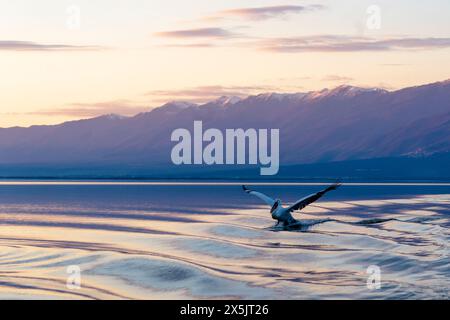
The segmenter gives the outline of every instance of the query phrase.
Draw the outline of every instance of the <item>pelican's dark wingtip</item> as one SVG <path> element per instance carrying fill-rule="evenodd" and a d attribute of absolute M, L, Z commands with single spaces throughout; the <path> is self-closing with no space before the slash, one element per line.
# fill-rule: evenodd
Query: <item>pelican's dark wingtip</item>
<path fill-rule="evenodd" d="M 342 182 L 338 181 L 336 181 L 336 182 L 332 184 L 332 185 L 325 189 L 325 193 L 330 191 L 335 190 L 341 186 L 342 184 Z"/>
<path fill-rule="evenodd" d="M 248 189 L 245 185 L 242 185 L 243 190 L 248 193 L 252 190 Z"/>

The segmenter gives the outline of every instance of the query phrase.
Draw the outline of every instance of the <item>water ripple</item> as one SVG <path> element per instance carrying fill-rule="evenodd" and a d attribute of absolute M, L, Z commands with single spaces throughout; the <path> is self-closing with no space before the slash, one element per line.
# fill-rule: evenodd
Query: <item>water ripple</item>
<path fill-rule="evenodd" d="M 406 194 L 399 198 L 347 199 L 343 201 L 323 201 L 307 208 L 296 216 L 302 222 L 295 228 L 276 227 L 265 207 L 244 205 L 247 200 L 232 185 L 199 187 L 189 191 L 192 203 L 187 202 L 178 189 L 165 186 L 163 194 L 158 185 L 134 187 L 129 190 L 116 186 L 90 186 L 89 201 L 84 203 L 87 194 L 81 186 L 45 186 L 45 193 L 39 185 L 26 186 L 0 186 L 0 298 L 71 299 L 164 299 L 203 298 L 271 299 L 275 298 L 298 299 L 355 299 L 399 299 L 448 298 L 450 270 L 448 255 L 450 216 L 450 197 L 449 193 L 412 195 Z M 380 290 L 369 290 L 366 285 L 368 277 L 367 268 L 374 265 L 380 267 L 382 284 Z M 70 289 L 66 286 L 69 266 L 78 266 L 81 271 L 81 289 Z M 215 198 L 204 207 L 200 205 L 206 189 Z M 285 193 L 289 187 L 278 187 Z"/>

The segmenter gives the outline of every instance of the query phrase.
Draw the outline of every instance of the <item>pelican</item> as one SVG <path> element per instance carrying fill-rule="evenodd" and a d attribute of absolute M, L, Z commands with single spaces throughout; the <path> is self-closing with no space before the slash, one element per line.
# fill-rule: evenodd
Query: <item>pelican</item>
<path fill-rule="evenodd" d="M 342 183 L 337 182 L 323 190 L 313 194 L 307 196 L 297 201 L 292 205 L 288 207 L 283 207 L 281 200 L 272 198 L 260 192 L 254 191 L 248 188 L 244 185 L 242 186 L 243 190 L 247 193 L 255 196 L 262 200 L 271 207 L 270 212 L 273 219 L 277 221 L 277 226 L 281 223 L 286 227 L 299 223 L 291 214 L 292 212 L 303 209 L 308 205 L 316 201 L 329 191 L 336 190 Z"/>

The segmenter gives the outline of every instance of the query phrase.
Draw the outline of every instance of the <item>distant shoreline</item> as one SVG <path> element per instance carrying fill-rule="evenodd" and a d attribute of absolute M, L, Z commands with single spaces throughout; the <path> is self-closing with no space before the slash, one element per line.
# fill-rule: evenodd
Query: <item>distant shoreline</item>
<path fill-rule="evenodd" d="M 305 181 L 301 182 L 285 181 L 265 181 L 243 180 L 188 180 L 162 179 L 158 180 L 106 179 L 0 179 L 0 186 L 5 185 L 144 185 L 167 186 L 238 186 L 247 184 L 263 186 L 313 186 L 328 185 L 331 181 Z M 351 186 L 450 186 L 450 182 L 414 181 L 395 181 L 383 182 L 379 181 L 367 182 L 359 181 L 361 182 L 347 182 L 343 181 L 344 185 Z"/>

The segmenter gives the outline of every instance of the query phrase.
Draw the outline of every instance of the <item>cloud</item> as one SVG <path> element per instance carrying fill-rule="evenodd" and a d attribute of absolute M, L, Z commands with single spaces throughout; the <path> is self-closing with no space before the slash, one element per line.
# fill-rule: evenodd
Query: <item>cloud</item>
<path fill-rule="evenodd" d="M 325 7 L 321 5 L 310 5 L 306 6 L 294 5 L 279 5 L 277 6 L 268 6 L 260 7 L 242 8 L 232 9 L 220 11 L 213 15 L 205 17 L 205 20 L 217 20 L 229 17 L 235 17 L 247 19 L 252 20 L 263 20 L 283 16 L 290 14 L 297 14 L 310 11 L 324 9 Z"/>
<path fill-rule="evenodd" d="M 180 43 L 178 44 L 168 44 L 164 45 L 164 47 L 173 48 L 208 48 L 217 47 L 217 44 L 211 43 Z"/>
<path fill-rule="evenodd" d="M 245 48 L 249 48 L 273 52 L 289 53 L 308 52 L 363 52 L 404 51 L 408 50 L 412 51 L 427 50 L 450 48 L 450 38 L 424 37 L 425 38 L 409 37 L 373 38 L 358 36 L 332 35 L 305 36 L 293 37 L 265 38 L 253 37 L 233 32 L 220 28 L 204 28 L 200 29 L 193 29 L 163 32 L 157 33 L 158 36 L 188 40 L 196 39 L 209 40 L 209 42 L 201 41 L 190 41 L 183 43 L 170 43 L 163 46 L 169 47 L 192 48 L 208 48 L 222 46 Z"/>
<path fill-rule="evenodd" d="M 347 52 L 370 51 L 383 51 L 406 50 L 422 50 L 446 48 L 450 48 L 450 38 L 398 38 L 378 39 L 359 37 L 327 35 L 323 36 L 296 37 L 288 38 L 279 38 L 267 39 L 256 42 L 256 46 L 264 50 L 276 52 Z"/>
<path fill-rule="evenodd" d="M 155 36 L 163 38 L 168 41 L 164 42 L 159 46 L 171 48 L 211 48 L 237 45 L 237 42 L 233 42 L 233 40 L 240 40 L 244 39 L 248 42 L 249 37 L 241 33 L 239 33 L 223 28 L 200 28 L 196 29 L 188 29 L 168 31 L 154 33 Z M 240 29 L 244 27 L 240 26 L 239 27 L 235 27 L 232 29 Z"/>
<path fill-rule="evenodd" d="M 383 63 L 379 65 L 381 66 L 392 67 L 406 66 L 409 64 L 399 63 Z"/>
<path fill-rule="evenodd" d="M 53 116 L 84 117 L 94 117 L 106 114 L 117 114 L 129 116 L 142 112 L 150 110 L 147 106 L 143 106 L 128 100 L 115 100 L 117 101 L 103 102 L 90 104 L 88 103 L 75 103 L 71 104 L 66 107 L 42 110 L 31 113 L 31 114 L 38 115 Z"/>
<path fill-rule="evenodd" d="M 179 30 L 160 32 L 153 34 L 160 37 L 171 38 L 228 38 L 235 37 L 237 34 L 234 33 L 225 29 L 219 28 L 200 28 L 196 29 L 189 29 Z"/>
<path fill-rule="evenodd" d="M 354 80 L 353 78 L 344 76 L 334 75 L 328 75 L 321 79 L 322 81 L 339 82 L 348 82 Z"/>
<path fill-rule="evenodd" d="M 132 116 L 142 112 L 146 112 L 156 105 L 161 105 L 171 101 L 184 101 L 198 103 L 205 103 L 222 96 L 232 96 L 245 97 L 251 94 L 263 92 L 275 88 L 264 86 L 199 86 L 178 90 L 156 90 L 145 93 L 147 103 L 143 104 L 135 101 L 127 100 L 118 100 L 94 103 L 72 103 L 63 107 L 39 110 L 27 114 L 53 117 L 51 116 L 61 116 L 75 118 L 90 118 L 108 114 L 117 114 L 125 116 Z M 148 105 L 155 104 L 152 106 Z"/>
<path fill-rule="evenodd" d="M 249 95 L 276 89 L 268 86 L 199 86 L 197 87 L 189 88 L 178 90 L 157 90 L 148 92 L 146 95 L 152 97 L 152 101 L 157 101 L 161 103 L 164 103 L 171 100 L 180 100 L 198 103 L 204 103 L 215 99 L 222 96 L 232 96 L 245 97 Z"/>
<path fill-rule="evenodd" d="M 0 50 L 17 51 L 92 51 L 104 49 L 99 46 L 80 46 L 61 44 L 42 44 L 34 42 L 26 41 L 2 40 L 0 40 Z"/>
<path fill-rule="evenodd" d="M 72 103 L 60 108 L 45 109 L 27 113 L 29 115 L 50 116 L 61 116 L 73 118 L 90 118 L 108 114 L 116 114 L 126 116 L 131 116 L 151 110 L 152 106 L 149 107 L 150 104 L 161 105 L 171 101 L 182 101 L 198 103 L 205 103 L 223 96 L 229 96 L 246 97 L 253 94 L 270 91 L 275 91 L 279 89 L 278 87 L 264 86 L 216 86 L 201 86 L 176 90 L 156 90 L 145 93 L 146 99 L 149 102 L 145 104 L 130 100 L 118 100 L 94 103 Z M 14 113 L 7 114 L 1 112 L 0 115 L 19 115 Z"/>

